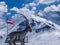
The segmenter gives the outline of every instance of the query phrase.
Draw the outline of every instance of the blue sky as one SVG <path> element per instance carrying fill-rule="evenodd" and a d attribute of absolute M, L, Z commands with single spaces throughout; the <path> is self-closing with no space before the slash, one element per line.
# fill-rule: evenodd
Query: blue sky
<path fill-rule="evenodd" d="M 35 0 L 0 0 L 0 1 L 4 1 L 8 6 L 8 8 L 12 8 L 14 7 L 21 8 L 25 6 L 22 4 L 28 4 L 34 1 Z M 39 7 L 39 4 L 37 8 L 39 9 L 40 7 L 40 10 L 46 7 L 46 6 L 50 6 L 49 5 L 41 4 L 41 2 Z M 60 4 L 60 0 L 59 2 L 54 1 L 56 2 L 49 4 L 51 5 L 55 4 L 56 5 Z"/>
<path fill-rule="evenodd" d="M 4 21 L 5 21 L 7 17 L 12 20 L 16 22 L 16 21 L 21 18 L 18 18 L 20 16 L 16 13 L 22 13 L 27 16 L 28 16 L 29 19 L 29 16 L 33 14 L 34 15 L 41 15 L 42 17 L 42 12 L 56 11 L 60 11 L 60 0 L 0 0 L 0 19 Z M 28 14 L 30 15 L 27 15 Z"/>
<path fill-rule="evenodd" d="M 15 7 L 22 8 L 24 6 L 21 4 L 26 4 L 32 2 L 32 0 L 0 0 L 1 1 L 5 1 L 9 8 Z"/>

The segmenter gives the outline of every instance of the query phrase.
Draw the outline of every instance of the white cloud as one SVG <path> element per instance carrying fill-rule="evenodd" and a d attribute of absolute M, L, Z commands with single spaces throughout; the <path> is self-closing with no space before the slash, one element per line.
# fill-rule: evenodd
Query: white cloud
<path fill-rule="evenodd" d="M 29 3 L 29 6 L 36 6 L 36 3 L 32 2 L 33 3 Z"/>
<path fill-rule="evenodd" d="M 0 12 L 7 12 L 8 11 L 7 6 L 5 3 L 6 2 L 0 2 Z"/>
<path fill-rule="evenodd" d="M 45 8 L 44 10 L 45 12 L 52 11 L 60 11 L 60 3 L 59 5 L 55 6 L 57 5 L 52 5 Z"/>
<path fill-rule="evenodd" d="M 32 7 L 32 10 L 36 10 L 36 7 Z"/>
<path fill-rule="evenodd" d="M 34 1 L 28 4 L 25 4 L 25 8 L 33 7 L 32 8 L 31 10 L 34 10 L 32 11 L 36 10 L 37 3 L 35 3 Z"/>
<path fill-rule="evenodd" d="M 47 4 L 53 3 L 57 0 L 39 0 L 39 3 L 45 4 L 49 5 Z"/>
<path fill-rule="evenodd" d="M 60 11 L 60 4 L 57 6 L 59 11 Z"/>
<path fill-rule="evenodd" d="M 14 7 L 10 9 L 12 11 L 13 10 L 17 12 L 19 12 L 19 9 L 16 7 Z"/>
<path fill-rule="evenodd" d="M 6 24 L 3 20 L 3 19 L 0 18 L 0 28 L 4 28 L 2 27 L 6 26 Z"/>
<path fill-rule="evenodd" d="M 16 15 L 12 16 L 12 19 L 15 20 L 15 21 L 20 19 L 20 18 L 19 14 L 14 14 Z"/>
<path fill-rule="evenodd" d="M 25 7 L 28 8 L 29 6 L 29 4 L 25 4 Z"/>
<path fill-rule="evenodd" d="M 34 3 L 35 1 L 38 6 L 39 4 L 39 3 L 48 5 L 55 2 L 58 2 L 60 0 L 34 0 Z"/>
<path fill-rule="evenodd" d="M 39 11 L 38 14 L 39 16 L 43 16 L 45 14 L 41 11 Z"/>
<path fill-rule="evenodd" d="M 7 15 L 11 15 L 10 11 L 9 13 L 8 11 Z"/>
<path fill-rule="evenodd" d="M 5 2 L 0 2 L 0 17 L 6 12 L 8 12 L 7 5 L 6 6 Z"/>
<path fill-rule="evenodd" d="M 0 2 L 0 5 L 5 5 L 5 2 Z"/>

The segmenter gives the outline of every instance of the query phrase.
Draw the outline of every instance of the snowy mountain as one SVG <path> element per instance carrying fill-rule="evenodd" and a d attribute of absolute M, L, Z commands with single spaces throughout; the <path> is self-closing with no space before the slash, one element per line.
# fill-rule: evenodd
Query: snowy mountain
<path fill-rule="evenodd" d="M 32 33 L 27 33 L 27 35 L 29 39 L 28 40 L 29 40 L 29 43 L 25 45 L 32 45 L 33 43 L 34 45 L 60 45 L 59 41 L 60 42 L 60 23 L 59 22 L 60 22 L 60 12 L 45 12 L 43 13 L 43 16 L 38 16 L 38 15 L 31 15 L 31 20 L 29 20 L 29 22 L 32 30 L 34 31 Z M 1 30 L 0 30 L 0 32 L 2 32 L 2 33 L 0 33 L 1 36 L 3 36 L 3 38 L 2 39 L 0 39 L 0 43 L 1 43 L 1 45 L 8 45 L 4 43 L 4 41 L 6 37 L 6 33 L 8 33 L 6 32 L 6 27 Z M 17 27 L 19 24 L 21 22 L 19 21 L 19 23 L 16 23 L 16 25 L 13 28 L 9 30 L 9 33 L 13 32 L 12 32 L 17 30 Z M 2 41 L 3 40 L 3 41 Z"/>
<path fill-rule="evenodd" d="M 60 23 L 60 12 L 56 11 L 52 12 L 51 10 L 50 12 L 45 12 L 43 17 L 42 15 L 42 17 L 48 20 L 50 20 L 59 25 L 60 25 L 59 21 Z"/>
<path fill-rule="evenodd" d="M 41 30 L 42 29 L 44 30 L 44 28 L 52 28 L 52 27 L 56 27 L 56 25 L 59 27 L 60 24 L 59 21 L 60 22 L 60 12 L 55 11 L 53 12 L 53 11 L 50 11 L 50 12 L 43 12 L 43 16 L 40 16 L 40 20 L 41 18 L 44 18 L 42 19 L 43 20 L 43 25 L 42 25 L 43 27 L 37 30 Z M 49 30 L 49 29 L 45 29 L 45 30 Z M 52 24 L 52 23 L 55 23 L 55 24 Z M 52 22 L 51 24 L 50 21 Z M 43 19 L 45 19 L 44 21 Z M 46 20 L 46 22 L 44 22 Z M 47 25 L 49 23 L 49 25 Z M 57 24 L 55 25 L 55 24 Z M 50 26 L 50 25 L 52 25 Z M 53 26 L 51 27 L 51 26 Z M 42 22 L 42 21 L 41 21 Z M 44 24 L 45 23 L 45 24 Z M 45 26 L 44 26 L 45 25 Z"/>

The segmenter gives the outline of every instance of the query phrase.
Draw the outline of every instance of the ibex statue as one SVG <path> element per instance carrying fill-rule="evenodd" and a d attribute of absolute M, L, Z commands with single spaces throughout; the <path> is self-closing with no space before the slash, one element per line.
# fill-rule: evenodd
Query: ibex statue
<path fill-rule="evenodd" d="M 16 45 L 16 42 L 20 42 L 22 44 L 20 45 L 25 45 L 25 40 L 24 42 L 25 38 L 25 37 L 28 31 L 32 32 L 32 31 L 29 24 L 28 19 L 22 14 L 21 14 L 26 20 L 26 28 L 22 31 L 18 31 L 12 32 L 9 34 L 7 35 L 10 37 L 11 41 L 10 40 L 9 45 Z"/>

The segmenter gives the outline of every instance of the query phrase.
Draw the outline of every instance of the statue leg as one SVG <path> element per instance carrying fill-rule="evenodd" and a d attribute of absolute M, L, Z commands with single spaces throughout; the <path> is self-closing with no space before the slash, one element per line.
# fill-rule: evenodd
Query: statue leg
<path fill-rule="evenodd" d="M 21 43 L 21 45 L 26 45 L 23 43 Z"/>
<path fill-rule="evenodd" d="M 21 45 L 25 45 L 24 38 L 21 43 Z"/>
<path fill-rule="evenodd" d="M 15 44 L 17 43 L 13 42 L 14 45 L 17 45 Z"/>
<path fill-rule="evenodd" d="M 10 45 L 12 45 L 11 41 L 9 44 Z"/>

